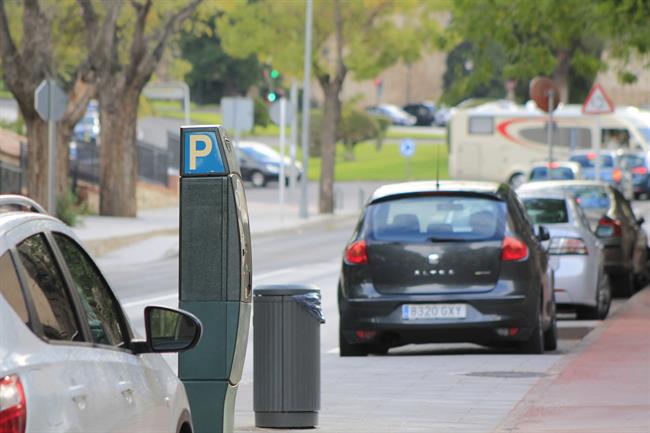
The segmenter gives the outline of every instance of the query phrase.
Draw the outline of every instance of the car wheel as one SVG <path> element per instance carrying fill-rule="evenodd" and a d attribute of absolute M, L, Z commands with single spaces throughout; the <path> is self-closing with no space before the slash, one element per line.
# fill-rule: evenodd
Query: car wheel
<path fill-rule="evenodd" d="M 580 306 L 576 307 L 577 319 L 580 320 L 603 320 L 607 317 L 611 304 L 611 289 L 609 277 L 606 275 L 600 280 L 597 295 L 597 301 L 596 306 L 592 307 L 588 306 Z"/>
<path fill-rule="evenodd" d="M 266 179 L 264 175 L 264 174 L 259 171 L 254 171 L 251 175 L 251 181 L 254 187 L 264 187 L 266 184 Z"/>
<path fill-rule="evenodd" d="M 385 355 L 387 354 L 389 349 L 387 346 L 381 345 L 377 344 L 379 345 L 373 345 L 368 348 L 368 352 L 369 354 L 378 355 Z"/>
<path fill-rule="evenodd" d="M 557 327 L 557 322 L 556 313 L 554 313 L 552 319 L 551 325 L 548 330 L 544 332 L 544 350 L 549 351 L 553 351 L 557 349 L 557 342 L 558 338 Z"/>
<path fill-rule="evenodd" d="M 339 328 L 339 353 L 341 357 L 358 357 L 367 356 L 369 353 L 369 349 L 366 345 L 352 344 L 348 343 Z"/>
<path fill-rule="evenodd" d="M 515 173 L 510 177 L 509 182 L 510 186 L 515 189 L 517 188 L 524 183 L 526 179 L 525 178 L 524 174 L 520 173 Z"/>
<path fill-rule="evenodd" d="M 533 331 L 531 335 L 528 340 L 520 344 L 520 349 L 521 353 L 528 354 L 543 354 L 545 341 L 544 340 L 542 309 L 541 300 L 540 303 L 537 314 L 537 319 L 534 325 Z"/>
<path fill-rule="evenodd" d="M 619 275 L 610 275 L 611 284 L 616 295 L 623 297 L 631 297 L 634 293 L 634 277 L 632 273 L 630 273 Z"/>

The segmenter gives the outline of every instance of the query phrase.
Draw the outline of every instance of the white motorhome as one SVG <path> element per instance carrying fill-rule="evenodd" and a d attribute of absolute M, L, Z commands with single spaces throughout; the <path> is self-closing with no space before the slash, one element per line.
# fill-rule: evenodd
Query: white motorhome
<path fill-rule="evenodd" d="M 532 101 L 524 106 L 507 101 L 495 101 L 471 108 L 455 110 L 448 127 L 449 173 L 451 178 L 473 180 L 508 181 L 514 184 L 520 182 L 532 163 L 548 159 L 547 129 L 548 115 L 536 108 Z M 594 116 L 582 114 L 580 105 L 561 105 L 553 114 L 553 160 L 567 160 L 572 151 L 592 148 L 592 137 L 600 135 L 602 149 L 627 148 L 650 152 L 650 111 L 643 111 L 633 107 L 618 107 L 613 114 Z"/>

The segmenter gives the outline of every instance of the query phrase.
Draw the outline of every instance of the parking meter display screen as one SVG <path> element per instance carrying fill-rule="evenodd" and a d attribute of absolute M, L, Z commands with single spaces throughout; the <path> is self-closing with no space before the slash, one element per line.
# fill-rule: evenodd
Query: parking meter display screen
<path fill-rule="evenodd" d="M 183 162 L 182 167 L 183 171 L 182 176 L 193 176 L 220 175 L 225 174 L 225 168 L 222 156 L 219 147 L 218 139 L 216 133 L 212 131 L 188 131 L 184 133 L 183 148 Z"/>

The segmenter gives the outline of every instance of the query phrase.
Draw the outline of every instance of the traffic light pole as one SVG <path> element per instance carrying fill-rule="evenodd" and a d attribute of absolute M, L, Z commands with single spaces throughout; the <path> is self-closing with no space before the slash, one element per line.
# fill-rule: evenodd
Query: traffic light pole
<path fill-rule="evenodd" d="M 313 5 L 312 0 L 306 0 L 306 22 L 305 43 L 304 66 L 304 79 L 302 109 L 302 146 L 303 156 L 303 174 L 301 182 L 300 218 L 308 219 L 308 173 L 309 151 L 309 135 L 310 101 L 311 67 L 313 14 Z"/>

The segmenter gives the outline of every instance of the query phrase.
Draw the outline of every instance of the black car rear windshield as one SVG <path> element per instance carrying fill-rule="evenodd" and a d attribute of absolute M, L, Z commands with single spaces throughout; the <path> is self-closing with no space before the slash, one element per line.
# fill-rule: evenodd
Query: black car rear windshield
<path fill-rule="evenodd" d="M 568 215 L 565 199 L 537 198 L 523 198 L 522 201 L 529 217 L 534 224 L 547 224 L 568 223 Z"/>
<path fill-rule="evenodd" d="M 596 154 L 590 154 L 578 155 L 571 156 L 570 159 L 571 161 L 579 163 L 583 168 L 594 168 L 596 163 Z M 614 167 L 614 158 L 610 155 L 601 155 L 600 158 L 601 163 L 601 167 L 606 168 L 610 168 Z"/>
<path fill-rule="evenodd" d="M 403 198 L 380 202 L 370 205 L 366 222 L 369 238 L 381 241 L 430 242 L 457 242 L 499 240 L 503 238 L 505 223 L 505 203 L 494 199 L 469 196 L 455 196 L 441 195 L 439 196 L 422 196 Z"/>

